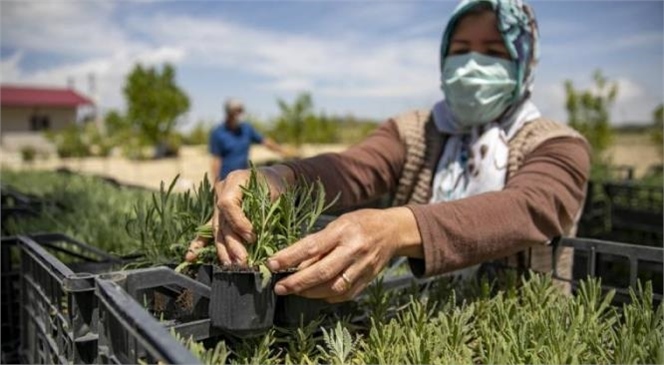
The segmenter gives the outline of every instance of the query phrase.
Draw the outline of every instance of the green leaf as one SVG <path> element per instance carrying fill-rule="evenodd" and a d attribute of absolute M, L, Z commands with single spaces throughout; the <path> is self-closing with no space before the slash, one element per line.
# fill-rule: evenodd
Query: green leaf
<path fill-rule="evenodd" d="M 176 272 L 180 273 L 186 268 L 191 265 L 189 262 L 185 261 L 181 263 L 173 270 Z"/>
<path fill-rule="evenodd" d="M 269 269 L 265 264 L 261 264 L 260 266 L 259 264 L 259 270 L 261 277 L 261 288 L 265 289 L 268 285 L 272 277 L 272 273 Z"/>

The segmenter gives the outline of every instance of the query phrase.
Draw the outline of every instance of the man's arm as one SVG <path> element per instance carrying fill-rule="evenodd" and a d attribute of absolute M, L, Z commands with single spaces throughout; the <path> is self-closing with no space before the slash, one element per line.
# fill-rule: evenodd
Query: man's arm
<path fill-rule="evenodd" d="M 251 135 L 251 139 L 252 143 L 260 144 L 264 146 L 270 150 L 280 155 L 285 158 L 292 157 L 293 154 L 290 149 L 283 147 L 271 138 L 264 136 L 259 132 L 252 126 L 249 123 L 248 125 Z"/>
<path fill-rule="evenodd" d="M 289 157 L 290 153 L 287 149 L 283 147 L 270 138 L 266 136 L 263 140 L 262 145 L 266 147 L 272 151 L 277 153 L 284 157 Z"/>

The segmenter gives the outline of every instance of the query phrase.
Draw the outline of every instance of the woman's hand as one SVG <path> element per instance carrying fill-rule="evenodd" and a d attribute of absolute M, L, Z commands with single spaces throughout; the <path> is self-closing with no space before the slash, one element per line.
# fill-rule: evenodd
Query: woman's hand
<path fill-rule="evenodd" d="M 242 211 L 242 186 L 246 185 L 250 176 L 250 170 L 239 170 L 230 173 L 227 178 L 215 184 L 216 204 L 213 217 L 211 222 L 213 230 L 213 238 L 220 263 L 224 265 L 236 264 L 245 266 L 247 258 L 247 252 L 243 243 L 253 243 L 255 239 L 251 224 Z M 276 199 L 285 189 L 285 185 L 294 180 L 292 170 L 285 166 L 277 166 L 258 168 L 259 173 L 265 177 L 270 187 L 272 198 Z M 197 236 L 190 244 L 185 260 L 191 262 L 195 260 L 198 252 L 201 248 L 209 244 L 209 240 Z"/>
<path fill-rule="evenodd" d="M 274 289 L 277 295 L 296 294 L 311 298 L 324 298 L 330 302 L 339 302 L 349 300 L 361 292 L 380 272 L 393 256 L 423 257 L 420 234 L 413 214 L 408 208 L 400 207 L 383 210 L 361 210 L 345 214 L 331 223 L 323 230 L 308 236 L 276 254 L 268 260 L 268 266 L 273 272 L 293 267 L 300 268 L 297 272 L 278 282 Z"/>

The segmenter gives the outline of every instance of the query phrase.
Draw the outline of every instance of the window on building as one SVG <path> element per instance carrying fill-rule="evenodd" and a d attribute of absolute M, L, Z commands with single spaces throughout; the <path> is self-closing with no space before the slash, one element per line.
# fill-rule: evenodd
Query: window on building
<path fill-rule="evenodd" d="M 30 119 L 30 130 L 32 131 L 36 131 L 49 130 L 50 128 L 50 119 L 48 115 L 33 115 Z"/>

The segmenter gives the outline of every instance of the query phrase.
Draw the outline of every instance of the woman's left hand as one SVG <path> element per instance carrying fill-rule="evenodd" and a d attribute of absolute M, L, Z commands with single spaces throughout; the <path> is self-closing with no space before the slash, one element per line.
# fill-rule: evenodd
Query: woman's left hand
<path fill-rule="evenodd" d="M 296 294 L 311 298 L 323 298 L 330 302 L 339 302 L 351 299 L 361 292 L 380 272 L 394 255 L 402 255 L 416 257 L 423 257 L 421 240 L 414 215 L 408 208 L 401 207 L 382 210 L 361 210 L 345 214 L 332 222 L 324 229 L 308 236 L 272 256 L 268 261 L 268 266 L 273 272 L 298 266 L 297 272 L 279 281 L 274 288 L 277 295 Z"/>

